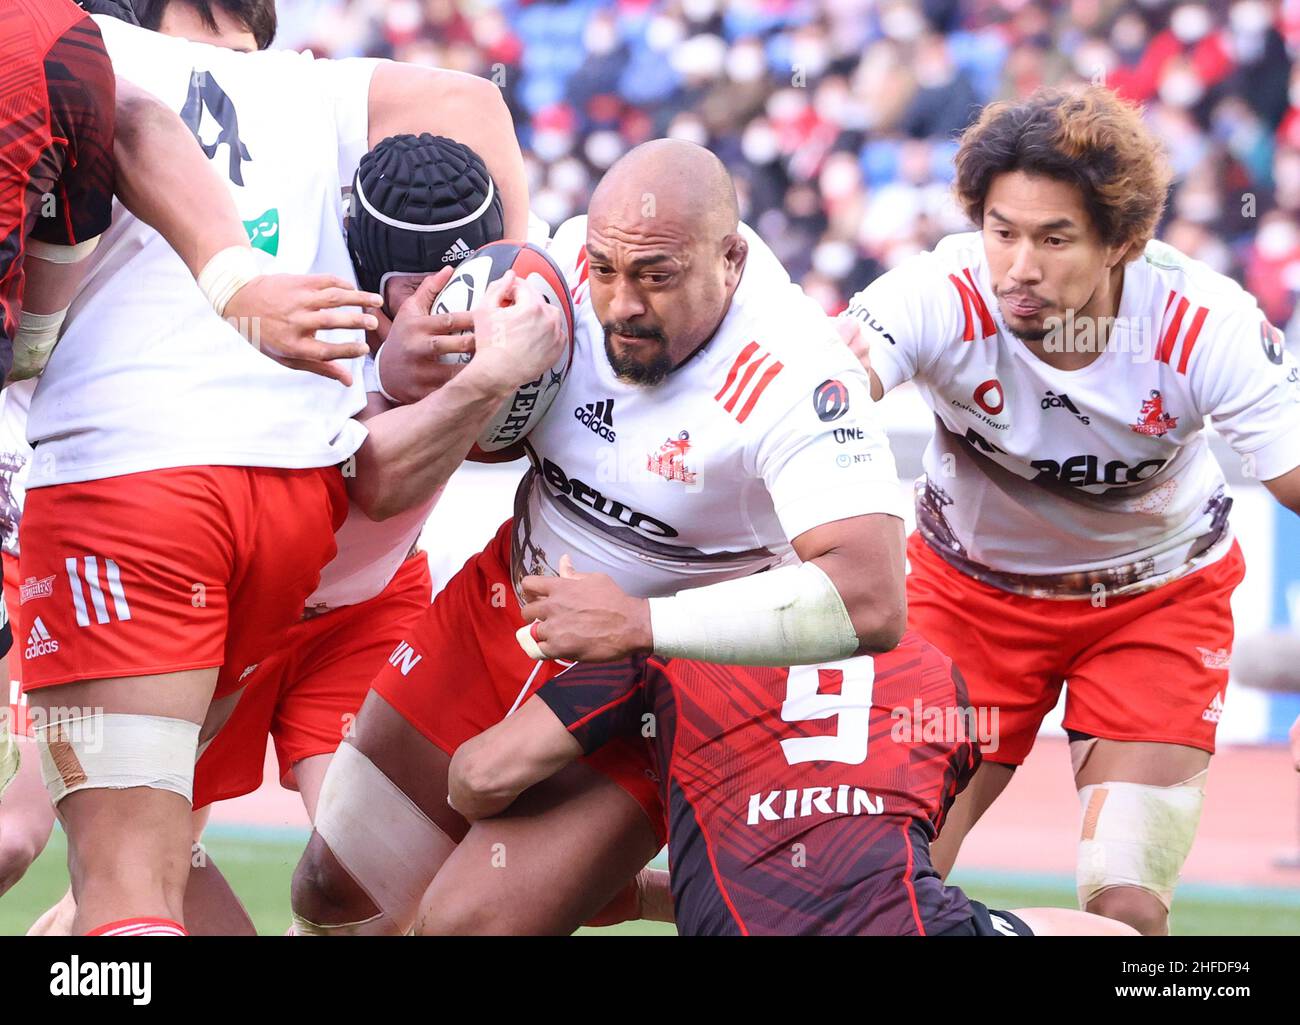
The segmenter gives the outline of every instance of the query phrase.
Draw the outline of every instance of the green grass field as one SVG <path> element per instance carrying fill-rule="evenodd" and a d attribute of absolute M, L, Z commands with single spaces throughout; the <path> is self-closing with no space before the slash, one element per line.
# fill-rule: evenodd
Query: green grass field
<path fill-rule="evenodd" d="M 210 853 L 245 904 L 260 934 L 281 935 L 289 925 L 288 896 L 289 880 L 306 838 L 273 838 L 213 828 L 205 840 Z M 1300 935 L 1300 891 L 1218 887 L 1190 884 L 1180 889 L 1172 922 L 1176 935 Z M 42 911 L 56 901 L 67 887 L 64 834 L 56 830 L 46 851 L 18 885 L 0 900 L 0 935 L 21 935 Z M 955 873 L 953 880 L 975 898 L 995 908 L 1042 906 L 1074 907 L 1073 887 L 1068 879 L 1013 880 L 1003 873 Z M 582 930 L 589 935 L 668 935 L 674 933 L 672 926 L 640 922 L 604 929 Z"/>

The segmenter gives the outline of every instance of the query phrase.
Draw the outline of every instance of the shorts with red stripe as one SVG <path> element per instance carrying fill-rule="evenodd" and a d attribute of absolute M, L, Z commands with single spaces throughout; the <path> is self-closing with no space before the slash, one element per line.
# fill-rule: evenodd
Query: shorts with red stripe
<path fill-rule="evenodd" d="M 1027 757 L 1044 716 L 1056 705 L 1063 684 L 1066 688 L 1064 728 L 1103 739 L 1178 744 L 1214 752 L 1216 731 L 1228 682 L 1228 660 L 1235 632 L 1229 599 L 1245 573 L 1244 559 L 1237 543 L 1218 561 L 1142 594 L 1110 599 L 1100 607 L 1089 600 L 1052 600 L 1014 594 L 970 578 L 945 562 L 917 533 L 907 544 L 911 570 L 907 580 L 909 626 L 950 656 L 965 678 L 971 704 L 997 711 L 997 719 L 988 718 L 996 739 L 982 749 L 986 760 L 1016 766 Z"/>
<path fill-rule="evenodd" d="M 304 619 L 291 628 L 280 649 L 250 672 L 236 708 L 197 761 L 194 785 L 194 809 L 255 791 L 262 783 L 268 733 L 274 742 L 282 786 L 297 790 L 292 769 L 297 762 L 316 755 L 332 754 L 353 723 L 375 675 L 412 624 L 430 605 L 433 584 L 426 554 L 418 551 L 406 560 L 385 589 L 371 600 Z"/>
<path fill-rule="evenodd" d="M 14 736 L 31 736 L 31 725 L 28 717 L 26 700 L 21 691 L 22 644 L 16 644 L 10 648 L 6 658 L 5 698 L 8 708 L 8 727 Z M 3 566 L 3 590 L 6 609 L 17 610 L 21 602 L 17 559 L 6 553 L 0 556 Z"/>
<path fill-rule="evenodd" d="M 288 469 L 193 465 L 28 490 L 20 531 L 20 576 L 49 591 L 16 609 L 15 647 L 22 646 L 24 691 L 76 681 L 151 675 L 220 667 L 214 700 L 238 691 L 244 670 L 270 655 L 301 616 L 304 603 L 317 586 L 321 570 L 336 553 L 334 534 L 347 512 L 347 495 L 339 467 Z"/>
<path fill-rule="evenodd" d="M 409 628 L 373 682 L 373 690 L 430 741 L 450 756 L 460 745 L 500 721 L 547 680 L 566 669 L 569 663 L 531 660 L 519 647 L 514 633 L 524 625 L 515 597 L 510 570 L 512 520 L 506 522 L 482 553 L 472 556 L 436 597 L 431 607 Z M 582 761 L 616 783 L 640 804 L 662 842 L 667 832 L 651 748 L 639 739 L 619 738 Z"/>

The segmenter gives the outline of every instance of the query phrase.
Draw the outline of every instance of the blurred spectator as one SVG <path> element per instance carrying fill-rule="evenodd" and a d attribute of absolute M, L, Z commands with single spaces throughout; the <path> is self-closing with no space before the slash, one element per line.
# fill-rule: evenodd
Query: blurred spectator
<path fill-rule="evenodd" d="M 1251 287 L 1274 324 L 1300 323 L 1300 72 L 1291 60 L 1300 50 L 1300 0 L 1218 0 L 1212 3 L 1105 0 L 280 0 L 280 46 L 310 47 L 322 54 L 391 56 L 488 76 L 501 86 L 519 125 L 535 211 L 553 225 L 582 210 L 599 175 L 628 148 L 655 136 L 671 135 L 708 145 L 733 169 L 745 219 L 760 231 L 810 293 L 832 312 L 881 271 L 966 224 L 948 193 L 956 136 L 988 101 L 1025 97 L 1038 87 L 1104 82 L 1145 107 L 1147 121 L 1166 146 L 1176 177 L 1162 237 Z"/>

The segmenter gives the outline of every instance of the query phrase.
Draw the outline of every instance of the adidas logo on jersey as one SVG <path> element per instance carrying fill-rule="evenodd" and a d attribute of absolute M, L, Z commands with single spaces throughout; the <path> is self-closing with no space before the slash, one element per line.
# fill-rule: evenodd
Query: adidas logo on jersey
<path fill-rule="evenodd" d="M 1055 408 L 1064 408 L 1071 412 L 1083 425 L 1090 425 L 1090 417 L 1081 413 L 1065 392 L 1058 395 L 1048 389 L 1040 404 L 1043 410 Z"/>
<path fill-rule="evenodd" d="M 52 638 L 39 616 L 35 619 L 29 635 L 24 655 L 28 661 L 48 654 L 55 653 L 59 650 L 59 643 Z"/>
<path fill-rule="evenodd" d="M 577 420 L 607 442 L 613 443 L 616 439 L 616 433 L 613 426 L 614 399 L 607 399 L 587 404 L 574 409 L 574 416 Z"/>
<path fill-rule="evenodd" d="M 1221 692 L 1215 694 L 1215 696 L 1207 708 L 1202 712 L 1202 719 L 1208 722 L 1219 723 L 1224 709 L 1224 705 Z"/>
<path fill-rule="evenodd" d="M 443 257 L 441 262 L 446 263 L 454 263 L 467 257 L 473 252 L 462 238 L 457 238 Z"/>

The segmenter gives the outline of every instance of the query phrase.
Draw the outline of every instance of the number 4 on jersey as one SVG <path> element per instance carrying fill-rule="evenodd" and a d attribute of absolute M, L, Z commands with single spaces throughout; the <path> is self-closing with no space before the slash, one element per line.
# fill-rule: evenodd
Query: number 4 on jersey
<path fill-rule="evenodd" d="M 874 677 L 874 663 L 870 658 L 858 657 L 830 667 L 812 665 L 790 667 L 786 697 L 781 709 L 781 719 L 789 723 L 837 716 L 837 733 L 823 736 L 790 738 L 780 741 L 787 762 L 791 765 L 811 761 L 831 761 L 849 764 L 862 764 L 867 755 Z M 829 692 L 838 683 L 838 694 Z"/>

